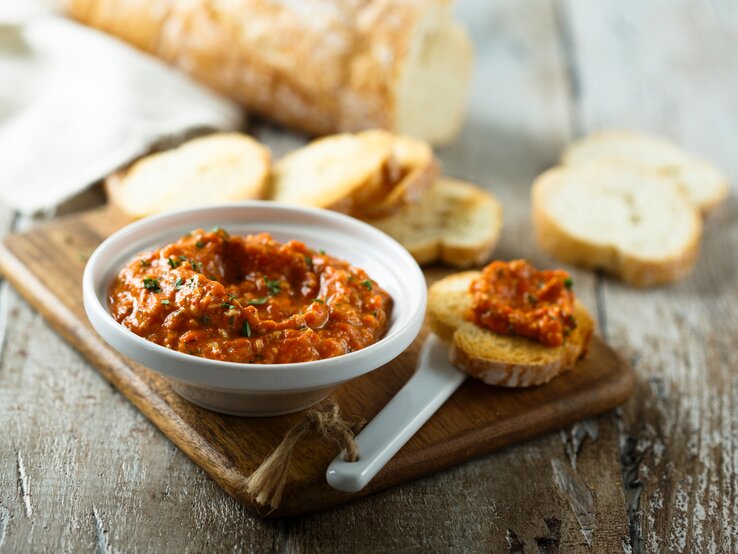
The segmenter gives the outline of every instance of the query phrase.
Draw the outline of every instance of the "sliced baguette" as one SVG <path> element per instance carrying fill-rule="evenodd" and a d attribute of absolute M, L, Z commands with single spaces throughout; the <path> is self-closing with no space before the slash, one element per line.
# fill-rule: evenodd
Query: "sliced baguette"
<path fill-rule="evenodd" d="M 698 256 L 702 225 L 699 213 L 679 191 L 664 177 L 641 167 L 618 162 L 599 162 L 581 166 L 562 166 L 549 170 L 537 178 L 532 188 L 532 207 L 535 236 L 541 248 L 562 261 L 587 268 L 604 270 L 635 286 L 650 286 L 674 281 L 684 276 L 694 264 Z"/>
<path fill-rule="evenodd" d="M 191 140 L 174 149 L 150 155 L 138 160 L 128 168 L 115 173 L 107 178 L 105 185 L 110 201 L 132 217 L 138 218 L 169 210 L 217 203 L 227 201 L 262 198 L 267 186 L 270 169 L 270 151 L 248 136 L 236 133 L 218 133 Z"/>
<path fill-rule="evenodd" d="M 350 212 L 363 196 L 370 196 L 381 188 L 384 171 L 391 156 L 393 143 L 391 135 L 383 131 L 368 131 L 356 134 L 344 133 L 319 139 L 286 155 L 275 164 L 272 178 L 271 197 L 275 201 L 333 209 L 339 211 Z"/>
<path fill-rule="evenodd" d="M 415 258 L 421 265 L 440 261 L 454 267 L 463 268 L 484 263 L 492 254 L 501 233 L 503 214 L 501 205 L 493 195 L 471 184 L 445 178 L 437 179 L 420 203 L 408 206 L 390 217 L 366 220 L 399 241 Z"/>
<path fill-rule="evenodd" d="M 275 165 L 271 189 L 271 198 L 282 202 L 326 208 L 364 218 L 390 214 L 409 203 L 416 202 L 433 182 L 438 172 L 431 148 L 421 141 L 379 130 L 372 130 L 353 134 L 346 133 L 322 138 L 285 156 Z"/>
<path fill-rule="evenodd" d="M 604 131 L 590 136 L 569 146 L 565 151 L 562 158 L 563 164 L 574 165 L 581 165 L 597 161 L 621 161 L 631 164 L 637 164 L 659 173 L 668 179 L 689 198 L 690 202 L 701 210 L 703 214 L 709 212 L 727 197 L 729 190 L 727 179 L 722 173 L 709 163 L 669 142 L 652 136 L 624 131 Z"/>
<path fill-rule="evenodd" d="M 439 167 L 435 160 L 432 149 L 428 144 L 412 138 L 399 135 L 394 135 L 393 140 L 392 152 L 387 173 L 384 182 L 384 190 L 378 193 L 379 199 L 353 211 L 363 219 L 381 217 L 393 214 L 405 206 L 419 203 L 429 189 L 439 176 Z"/>
<path fill-rule="evenodd" d="M 499 335 L 466 320 L 466 314 L 471 307 L 471 296 L 469 289 L 472 281 L 482 274 L 477 271 L 469 271 L 447 277 L 430 286 L 428 297 L 428 322 L 432 330 L 442 339 L 451 343 L 450 358 L 452 364 L 460 370 L 489 384 L 513 387 L 526 387 L 545 383 L 573 367 L 577 360 L 585 355 L 594 328 L 594 324 L 585 307 L 577 300 L 574 311 L 577 327 L 560 347 L 549 347 L 527 338 Z"/>

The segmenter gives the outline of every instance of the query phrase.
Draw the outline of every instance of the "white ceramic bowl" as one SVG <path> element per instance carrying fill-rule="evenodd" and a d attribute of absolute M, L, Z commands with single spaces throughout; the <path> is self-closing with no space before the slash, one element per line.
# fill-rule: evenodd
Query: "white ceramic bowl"
<path fill-rule="evenodd" d="M 373 370 L 389 362 L 406 349 L 416 337 L 423 323 L 426 304 L 426 287 L 424 277 L 416 262 L 401 245 L 377 229 L 350 217 L 324 210 L 291 206 L 270 202 L 253 201 L 179 211 L 146 218 L 125 227 L 104 241 L 89 258 L 83 277 L 83 293 L 85 310 L 92 325 L 105 341 L 122 354 L 167 377 L 176 391 L 188 400 L 211 410 L 235 415 L 272 416 L 301 410 L 323 399 L 337 385 Z M 393 297 L 394 302 L 388 331 L 380 341 L 361 350 L 330 359 L 301 363 L 267 365 L 226 362 L 206 359 L 172 350 L 139 337 L 113 319 L 107 308 L 107 291 L 115 275 L 136 254 L 168 244 L 195 228 L 209 229 L 218 225 L 232 234 L 251 234 L 268 231 L 278 241 L 298 240 L 361 268 Z"/>

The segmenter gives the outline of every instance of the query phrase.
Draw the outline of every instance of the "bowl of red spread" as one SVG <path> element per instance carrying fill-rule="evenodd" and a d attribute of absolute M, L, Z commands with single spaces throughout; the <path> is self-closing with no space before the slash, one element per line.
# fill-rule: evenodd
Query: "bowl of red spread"
<path fill-rule="evenodd" d="M 413 258 L 395 240 L 358 220 L 329 211 L 255 201 L 174 212 L 141 220 L 120 230 L 102 243 L 89 259 L 83 279 L 85 309 L 91 324 L 107 343 L 126 356 L 167 377 L 178 394 L 208 409 L 238 415 L 266 416 L 298 411 L 324 398 L 334 387 L 391 361 L 411 344 L 422 326 L 426 300 L 425 278 Z"/>

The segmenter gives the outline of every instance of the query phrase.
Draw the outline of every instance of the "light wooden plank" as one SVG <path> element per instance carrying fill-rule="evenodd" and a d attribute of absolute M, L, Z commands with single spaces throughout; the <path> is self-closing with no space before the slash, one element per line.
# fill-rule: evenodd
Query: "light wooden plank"
<path fill-rule="evenodd" d="M 683 551 L 735 552 L 738 547 L 738 406 L 736 402 L 738 356 L 735 343 L 738 332 L 738 205 L 734 196 L 706 221 L 702 256 L 696 271 L 681 284 L 641 292 L 607 279 L 603 295 L 608 317 L 607 334 L 613 346 L 630 354 L 640 378 L 637 397 L 623 409 L 620 437 L 633 550 L 650 552 Z M 738 180 L 738 119 L 736 113 L 738 94 L 738 3 L 718 0 L 699 2 L 664 0 L 645 2 L 611 0 L 595 3 L 567 0 L 564 5 L 574 51 L 578 95 L 577 114 L 583 132 L 613 126 L 657 132 L 707 157 L 727 171 L 734 185 Z"/>

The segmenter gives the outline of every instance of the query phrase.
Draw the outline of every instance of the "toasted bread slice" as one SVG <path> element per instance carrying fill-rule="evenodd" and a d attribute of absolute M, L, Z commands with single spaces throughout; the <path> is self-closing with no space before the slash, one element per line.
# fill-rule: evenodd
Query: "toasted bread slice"
<path fill-rule="evenodd" d="M 105 184 L 109 199 L 131 217 L 138 218 L 169 210 L 211 204 L 228 201 L 262 198 L 267 185 L 270 168 L 270 151 L 248 136 L 236 133 L 218 133 L 191 140 L 174 149 L 150 155 L 138 160 L 128 168 L 115 173 L 108 177 Z"/>
<path fill-rule="evenodd" d="M 557 347 L 545 346 L 536 341 L 521 337 L 500 335 L 466 320 L 466 314 L 471 306 L 471 296 L 469 289 L 472 281 L 482 274 L 477 271 L 469 271 L 447 277 L 430 286 L 428 297 L 428 321 L 431 328 L 441 339 L 451 343 L 450 358 L 455 367 L 489 384 L 513 387 L 525 387 L 546 383 L 558 375 L 572 368 L 577 360 L 585 354 L 594 328 L 594 324 L 585 307 L 577 300 L 574 312 L 578 325 L 562 345 Z"/>
<path fill-rule="evenodd" d="M 427 304 L 428 308 L 427 315 L 427 320 L 431 330 L 443 340 L 450 343 L 457 329 L 466 323 L 465 315 L 471 307 L 471 301 L 470 286 L 473 281 L 482 275 L 480 271 L 473 270 L 464 272 L 453 274 L 438 281 L 429 287 Z"/>
<path fill-rule="evenodd" d="M 383 216 L 393 213 L 405 205 L 418 201 L 437 176 L 438 168 L 431 148 L 425 142 L 379 130 L 372 130 L 353 134 L 339 134 L 320 139 L 287 155 L 275 165 L 271 194 L 272 200 L 326 208 L 364 218 Z"/>
<path fill-rule="evenodd" d="M 535 235 L 541 248 L 564 262 L 609 272 L 636 286 L 650 286 L 677 280 L 689 271 L 698 257 L 702 223 L 699 213 L 667 179 L 640 166 L 633 166 L 618 162 L 599 162 L 582 166 L 562 166 L 549 170 L 537 178 L 532 188 L 532 207 Z"/>
<path fill-rule="evenodd" d="M 420 203 L 409 206 L 389 217 L 367 221 L 397 240 L 404 245 L 421 265 L 441 261 L 450 266 L 462 268 L 480 264 L 489 258 L 500 236 L 503 216 L 502 207 L 493 195 L 471 184 L 442 177 L 435 182 Z"/>
<path fill-rule="evenodd" d="M 727 179 L 722 173 L 709 163 L 669 142 L 652 136 L 624 131 L 607 131 L 594 134 L 569 146 L 564 153 L 562 160 L 564 164 L 580 165 L 596 161 L 620 161 L 643 166 L 656 172 L 667 178 L 688 197 L 691 203 L 700 209 L 702 213 L 707 213 L 727 197 L 729 190 Z"/>
<path fill-rule="evenodd" d="M 383 217 L 396 213 L 402 208 L 406 206 L 419 203 L 429 189 L 439 176 L 439 167 L 435 160 L 432 149 L 427 143 L 412 138 L 399 135 L 394 135 L 393 140 L 392 154 L 389 160 L 382 191 L 378 191 L 377 198 L 374 202 L 369 202 L 364 206 L 359 206 L 355 214 L 363 219 Z"/>
<path fill-rule="evenodd" d="M 384 170 L 391 156 L 393 143 L 392 135 L 384 131 L 367 131 L 355 134 L 347 133 L 334 135 L 319 139 L 288 154 L 275 164 L 273 172 L 271 198 L 277 201 L 333 209 L 349 213 L 360 200 L 372 195 L 382 187 Z"/>

